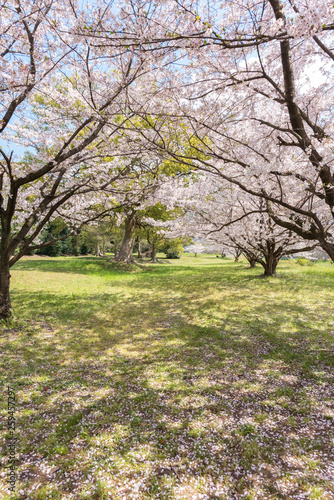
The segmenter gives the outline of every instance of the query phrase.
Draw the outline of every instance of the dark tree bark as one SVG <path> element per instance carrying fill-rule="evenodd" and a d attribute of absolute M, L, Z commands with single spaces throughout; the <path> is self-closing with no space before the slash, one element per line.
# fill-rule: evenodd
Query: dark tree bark
<path fill-rule="evenodd" d="M 271 277 L 276 275 L 276 269 L 278 264 L 280 260 L 283 255 L 283 249 L 281 246 L 276 248 L 275 242 L 271 240 L 267 240 L 266 245 L 263 249 L 263 255 L 264 259 L 260 259 L 259 262 L 264 268 L 264 272 L 263 277 Z"/>
<path fill-rule="evenodd" d="M 132 213 L 128 215 L 125 221 L 125 232 L 123 240 L 119 251 L 117 255 L 118 256 L 113 259 L 119 262 L 130 263 L 134 263 L 133 256 L 133 249 L 135 241 L 135 237 L 134 233 L 136 228 L 136 213 Z"/>
<path fill-rule="evenodd" d="M 274 259 L 268 258 L 270 259 L 266 260 L 264 264 L 260 263 L 262 264 L 264 268 L 264 272 L 263 276 L 266 277 L 271 277 L 276 276 L 276 270 L 278 263 L 280 259 Z"/>
<path fill-rule="evenodd" d="M 3 210 L 1 210 L 1 228 L 0 251 L 0 319 L 7 321 L 9 320 L 12 314 L 12 310 L 9 291 L 10 289 L 10 262 L 11 254 L 10 250 L 11 236 L 11 221 L 6 218 Z M 0 209 L 2 203 L 1 190 L 0 192 Z"/>
<path fill-rule="evenodd" d="M 334 244 L 333 244 L 326 242 L 322 242 L 320 245 L 325 252 L 327 252 L 327 253 L 332 261 L 333 263 L 334 261 Z"/>
<path fill-rule="evenodd" d="M 0 273 L 0 319 L 7 321 L 9 320 L 12 314 L 12 309 L 10 299 L 10 281 L 9 262 L 9 258 L 5 259 L 1 257 L 0 268 L 1 266 Z"/>

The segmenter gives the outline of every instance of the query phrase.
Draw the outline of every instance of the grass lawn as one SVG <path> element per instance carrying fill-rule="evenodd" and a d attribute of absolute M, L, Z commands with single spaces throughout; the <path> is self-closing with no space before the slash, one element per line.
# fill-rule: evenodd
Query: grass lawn
<path fill-rule="evenodd" d="M 7 384 L 14 386 L 17 398 L 16 423 L 18 474 L 16 494 L 7 495 L 6 469 L 1 468 L 1 499 L 166 499 L 192 500 L 199 499 L 334 499 L 333 406 L 334 266 L 323 262 L 305 268 L 291 261 L 283 261 L 278 269 L 278 278 L 259 279 L 261 268 L 249 269 L 245 261 L 236 264 L 229 259 L 185 255 L 179 260 L 124 267 L 105 258 L 25 258 L 12 269 L 12 301 L 16 318 L 10 327 L 1 326 L 1 379 L 4 383 L 1 410 L 3 424 L 0 439 L 3 465 L 7 463 Z"/>

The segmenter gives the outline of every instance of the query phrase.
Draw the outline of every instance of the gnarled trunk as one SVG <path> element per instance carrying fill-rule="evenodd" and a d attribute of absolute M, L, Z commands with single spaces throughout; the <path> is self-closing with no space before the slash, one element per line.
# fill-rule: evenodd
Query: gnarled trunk
<path fill-rule="evenodd" d="M 260 262 L 264 269 L 264 277 L 270 277 L 276 275 L 276 269 L 279 262 L 283 254 L 281 246 L 275 250 L 275 243 L 271 242 L 272 241 L 267 241 L 266 250 L 264 253 L 264 259 Z"/>
<path fill-rule="evenodd" d="M 134 263 L 133 256 L 133 249 L 135 241 L 135 237 L 134 234 L 136 226 L 136 218 L 135 213 L 128 215 L 125 221 L 125 232 L 123 240 L 119 251 L 117 255 L 114 260 L 119 262 L 130 263 Z"/>
<path fill-rule="evenodd" d="M 264 272 L 263 276 L 267 277 L 271 277 L 276 275 L 276 270 L 279 260 L 280 259 L 270 259 L 265 261 L 265 264 L 262 264 L 264 268 Z"/>

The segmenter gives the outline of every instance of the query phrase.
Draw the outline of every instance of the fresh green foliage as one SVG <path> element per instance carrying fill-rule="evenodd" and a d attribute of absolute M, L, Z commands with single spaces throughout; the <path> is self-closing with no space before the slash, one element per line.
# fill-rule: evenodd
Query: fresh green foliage
<path fill-rule="evenodd" d="M 210 255 L 186 256 L 171 262 L 159 255 L 159 264 L 122 265 L 111 262 L 110 257 L 25 258 L 13 267 L 12 295 L 16 319 L 1 330 L 1 381 L 15 387 L 17 398 L 16 429 L 19 457 L 17 499 L 154 499 L 286 499 L 308 498 L 330 500 L 334 494 L 333 485 L 329 478 L 332 461 L 333 419 L 333 308 L 334 270 L 329 263 L 318 263 L 311 267 L 302 267 L 291 261 L 283 261 L 278 270 L 278 278 L 258 279 L 261 269 L 250 269 L 245 261 L 237 263 Z M 0 489 L 3 500 L 8 500 L 6 478 L 2 472 Z M 3 425 L 1 432 L 1 446 L 5 457 L 6 429 Z M 6 400 L 4 396 L 0 414 L 6 419 Z"/>
<path fill-rule="evenodd" d="M 179 259 L 181 256 L 183 252 L 183 247 L 181 243 L 178 239 L 174 239 L 176 240 L 171 240 L 167 242 L 163 248 L 163 251 L 168 259 Z"/>

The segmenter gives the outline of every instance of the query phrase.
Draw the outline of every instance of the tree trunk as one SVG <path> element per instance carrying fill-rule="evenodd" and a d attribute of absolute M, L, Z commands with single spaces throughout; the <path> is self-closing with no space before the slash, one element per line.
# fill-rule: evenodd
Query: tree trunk
<path fill-rule="evenodd" d="M 105 247 L 106 245 L 105 238 L 103 238 L 102 243 L 102 256 L 105 256 Z"/>
<path fill-rule="evenodd" d="M 334 261 L 334 244 L 326 242 L 320 244 L 323 249 L 329 256 L 333 263 Z"/>
<path fill-rule="evenodd" d="M 282 256 L 282 252 L 275 251 L 275 245 L 269 244 L 267 246 L 268 251 L 266 252 L 264 261 L 261 261 L 261 265 L 264 267 L 264 277 L 268 277 L 275 276 L 276 274 L 276 269 L 279 262 Z"/>
<path fill-rule="evenodd" d="M 10 299 L 10 295 L 9 291 L 10 287 L 10 281 L 9 262 L 8 264 L 9 259 L 5 256 L 1 256 L 1 260 L 0 263 L 1 267 L 0 272 L 0 319 L 8 321 L 12 315 L 12 309 Z"/>
<path fill-rule="evenodd" d="M 157 259 L 156 254 L 157 252 L 155 246 L 152 246 L 151 262 L 158 262 Z"/>
<path fill-rule="evenodd" d="M 121 247 L 117 255 L 114 260 L 119 262 L 130 263 L 134 263 L 133 256 L 133 250 L 135 239 L 134 233 L 136 226 L 136 220 L 135 213 L 128 215 L 125 221 L 125 232 Z"/>
<path fill-rule="evenodd" d="M 241 257 L 242 252 L 238 247 L 235 251 L 234 255 L 235 255 L 234 263 L 235 262 L 237 263 L 239 260 L 240 255 Z"/>
<path fill-rule="evenodd" d="M 138 242 L 138 259 L 141 259 L 142 258 L 141 247 L 141 243 L 139 239 Z"/>
<path fill-rule="evenodd" d="M 276 270 L 278 262 L 279 261 L 275 262 L 275 261 L 270 259 L 270 260 L 265 262 L 265 265 L 263 265 L 264 269 L 264 273 L 263 276 L 266 277 L 272 277 L 276 275 Z"/>
<path fill-rule="evenodd" d="M 100 244 L 101 243 L 97 242 L 96 249 L 96 256 L 99 257 L 100 255 Z"/>
<path fill-rule="evenodd" d="M 10 224 L 2 218 L 1 223 L 0 255 L 0 319 L 7 321 L 11 319 L 12 313 L 12 309 L 10 299 L 10 264 L 11 255 L 9 251 L 10 239 Z"/>
<path fill-rule="evenodd" d="M 249 263 L 250 267 L 251 268 L 255 268 L 257 260 L 255 256 L 252 253 L 245 250 L 243 253 L 244 256 Z"/>

